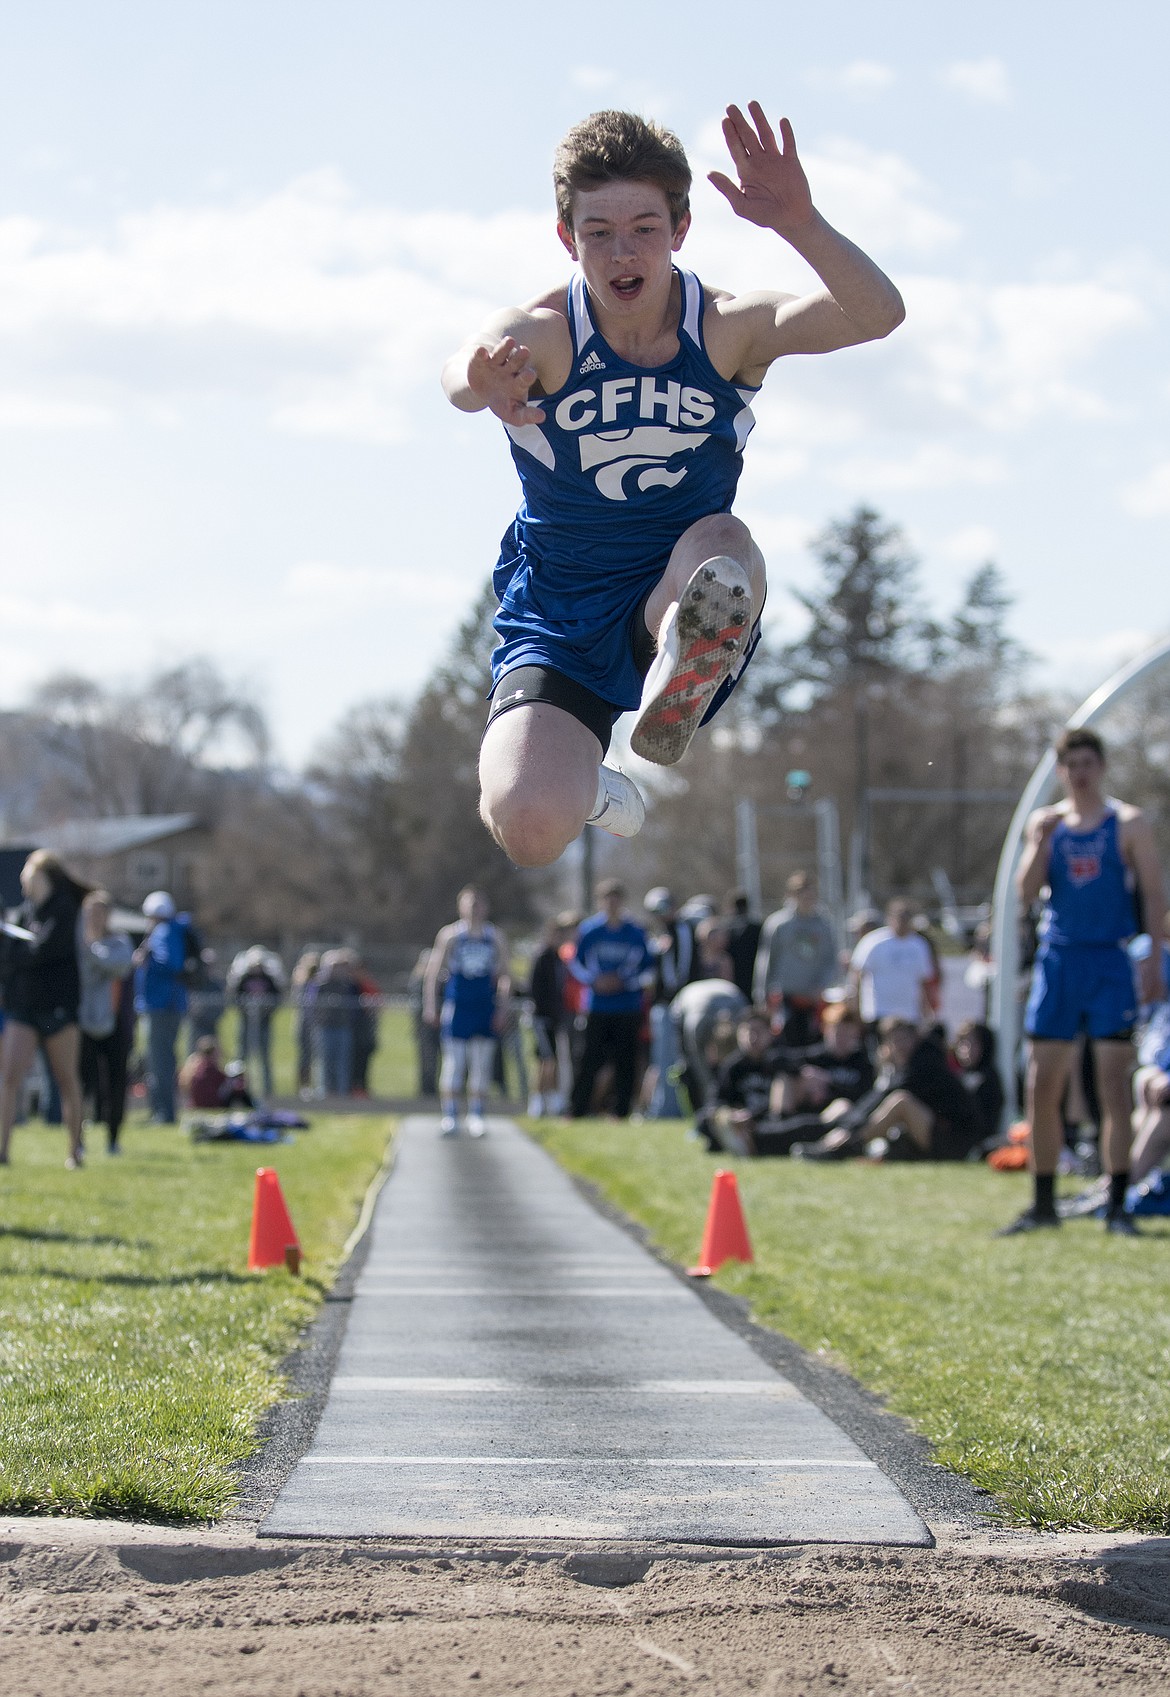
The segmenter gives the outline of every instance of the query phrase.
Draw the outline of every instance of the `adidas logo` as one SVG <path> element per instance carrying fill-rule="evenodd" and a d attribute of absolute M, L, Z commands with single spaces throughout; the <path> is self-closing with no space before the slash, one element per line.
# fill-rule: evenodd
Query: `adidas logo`
<path fill-rule="evenodd" d="M 580 364 L 578 370 L 579 375 L 584 375 L 606 369 L 605 363 L 594 349 Z"/>

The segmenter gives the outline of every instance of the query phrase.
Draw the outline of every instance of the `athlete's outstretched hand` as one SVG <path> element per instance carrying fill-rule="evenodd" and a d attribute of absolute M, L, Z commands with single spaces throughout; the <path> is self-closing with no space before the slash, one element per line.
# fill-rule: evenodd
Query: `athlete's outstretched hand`
<path fill-rule="evenodd" d="M 807 179 L 798 157 L 792 127 L 787 118 L 779 119 L 780 137 L 778 141 L 758 101 L 750 101 L 751 122 L 736 105 L 729 106 L 721 127 L 739 179 L 738 185 L 721 172 L 711 172 L 708 179 L 723 194 L 737 215 L 784 236 L 810 223 L 815 214 Z"/>
<path fill-rule="evenodd" d="M 507 424 L 519 426 L 544 422 L 545 414 L 537 404 L 528 402 L 528 392 L 538 376 L 530 361 L 530 350 L 510 337 L 506 337 L 492 348 L 480 346 L 473 351 L 468 362 L 468 385 L 486 404 L 489 410 Z"/>

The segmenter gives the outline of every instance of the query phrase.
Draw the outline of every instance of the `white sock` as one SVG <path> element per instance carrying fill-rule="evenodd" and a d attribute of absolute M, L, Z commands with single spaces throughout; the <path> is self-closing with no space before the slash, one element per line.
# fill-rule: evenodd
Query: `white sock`
<path fill-rule="evenodd" d="M 598 773 L 598 781 L 594 809 L 588 817 L 587 822 L 596 822 L 600 817 L 608 804 L 609 794 L 605 778 L 605 769 L 601 766 Z"/>

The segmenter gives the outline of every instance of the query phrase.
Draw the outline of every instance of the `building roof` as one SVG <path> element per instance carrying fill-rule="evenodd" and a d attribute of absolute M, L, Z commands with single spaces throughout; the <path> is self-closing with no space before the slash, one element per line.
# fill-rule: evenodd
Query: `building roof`
<path fill-rule="evenodd" d="M 200 827 L 199 816 L 190 812 L 167 815 L 69 820 L 24 834 L 39 846 L 63 856 L 76 855 L 102 859 L 149 846 Z"/>

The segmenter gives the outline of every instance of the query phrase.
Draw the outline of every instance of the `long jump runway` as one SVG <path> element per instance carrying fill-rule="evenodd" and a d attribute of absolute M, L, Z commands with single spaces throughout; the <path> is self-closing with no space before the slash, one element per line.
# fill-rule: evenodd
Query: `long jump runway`
<path fill-rule="evenodd" d="M 418 1116 L 403 1123 L 395 1167 L 375 1210 L 370 1251 L 356 1287 L 334 1379 L 312 1446 L 293 1471 L 260 1531 L 268 1536 L 641 1541 L 755 1546 L 794 1541 L 928 1544 L 929 1530 L 887 1477 L 833 1422 L 719 1321 L 688 1287 L 589 1204 L 549 1156 L 506 1120 L 492 1119 L 485 1139 L 441 1139 L 436 1118 Z"/>

